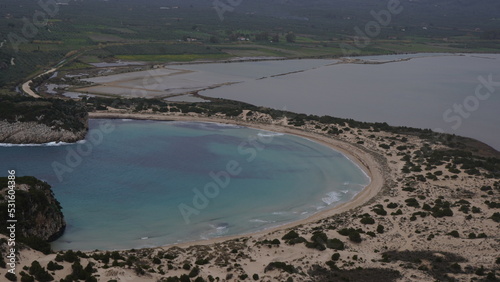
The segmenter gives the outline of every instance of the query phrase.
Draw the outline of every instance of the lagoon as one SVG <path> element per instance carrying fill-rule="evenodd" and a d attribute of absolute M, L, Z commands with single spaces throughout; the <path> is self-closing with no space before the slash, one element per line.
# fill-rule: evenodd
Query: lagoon
<path fill-rule="evenodd" d="M 309 60 L 303 60 L 305 67 L 303 71 L 279 76 L 267 76 L 200 92 L 204 96 L 237 100 L 257 105 L 309 114 L 333 116 L 371 122 L 387 122 L 391 125 L 407 126 L 430 129 L 475 138 L 499 150 L 500 144 L 500 54 L 416 54 L 409 55 L 371 56 L 358 58 L 374 62 L 387 62 L 383 64 L 333 64 L 335 60 L 324 60 L 324 64 L 310 65 Z M 212 64 L 210 65 L 190 65 L 182 68 L 194 71 L 210 71 L 216 73 L 224 73 L 238 68 L 238 64 Z M 484 99 L 477 99 L 476 90 L 483 85 L 480 93 Z M 494 81 L 485 86 L 484 81 Z M 279 62 L 282 67 L 285 62 Z"/>
<path fill-rule="evenodd" d="M 369 183 L 369 178 L 357 165 L 337 151 L 304 138 L 237 126 L 212 123 L 121 120 L 90 120 L 91 131 L 85 141 L 74 144 L 53 144 L 34 146 L 0 146 L 0 170 L 15 169 L 18 176 L 31 175 L 51 183 L 56 197 L 60 202 L 68 225 L 65 234 L 52 244 L 55 250 L 127 249 L 157 246 L 253 232 L 277 226 L 308 217 L 320 211 L 350 200 Z"/>

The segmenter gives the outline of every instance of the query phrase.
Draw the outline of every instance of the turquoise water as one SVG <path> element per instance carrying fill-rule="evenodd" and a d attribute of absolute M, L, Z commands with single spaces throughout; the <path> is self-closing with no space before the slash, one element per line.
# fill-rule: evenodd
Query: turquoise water
<path fill-rule="evenodd" d="M 353 163 L 342 154 L 332 149 L 303 138 L 242 127 L 209 123 L 118 120 L 90 120 L 91 131 L 84 142 L 76 144 L 33 146 L 0 146 L 0 172 L 15 169 L 18 176 L 33 175 L 48 182 L 61 203 L 68 226 L 64 235 L 52 244 L 55 249 L 77 249 L 81 250 L 141 248 L 253 232 L 307 217 L 325 208 L 350 199 L 367 185 L 369 178 Z"/>

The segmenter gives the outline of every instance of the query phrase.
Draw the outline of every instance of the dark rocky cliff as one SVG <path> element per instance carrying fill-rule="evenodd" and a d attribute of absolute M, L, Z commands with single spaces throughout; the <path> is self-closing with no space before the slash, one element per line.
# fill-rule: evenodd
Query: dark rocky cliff
<path fill-rule="evenodd" d="M 66 225 L 60 204 L 55 198 L 50 185 L 33 177 L 20 177 L 15 179 L 16 184 L 15 205 L 15 216 L 17 220 L 16 227 L 16 234 L 18 238 L 35 238 L 50 242 L 60 237 L 64 232 Z M 8 214 L 7 209 L 6 194 L 8 190 L 7 179 L 5 176 L 0 179 L 0 233 L 7 234 L 7 224 Z"/>

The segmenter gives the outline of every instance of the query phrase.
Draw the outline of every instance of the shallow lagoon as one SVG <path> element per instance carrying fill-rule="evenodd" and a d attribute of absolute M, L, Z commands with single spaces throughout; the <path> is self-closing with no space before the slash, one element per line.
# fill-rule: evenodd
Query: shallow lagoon
<path fill-rule="evenodd" d="M 78 144 L 54 146 L 26 146 L 0 147 L 1 170 L 15 169 L 18 176 L 32 175 L 49 182 L 62 206 L 68 225 L 65 235 L 52 244 L 55 249 L 123 249 L 162 245 L 253 232 L 307 217 L 331 205 L 348 201 L 370 181 L 361 169 L 343 155 L 332 149 L 300 137 L 234 126 L 209 123 L 118 120 L 91 120 L 92 133 L 88 135 L 86 141 Z M 71 168 L 71 172 L 60 169 L 63 165 Z M 213 183 L 218 183 L 219 193 L 215 192 Z M 74 152 L 80 152 L 81 160 L 74 156 Z M 57 162 L 58 173 L 52 168 Z"/>
<path fill-rule="evenodd" d="M 378 122 L 387 122 L 391 125 L 411 126 L 421 128 L 440 129 L 446 132 L 476 138 L 500 150 L 500 115 L 498 110 L 500 106 L 500 54 L 417 54 L 415 55 L 399 55 L 359 57 L 371 61 L 384 62 L 412 58 L 411 60 L 380 64 L 348 64 L 326 65 L 310 68 L 302 72 L 256 80 L 245 81 L 241 83 L 204 91 L 199 93 L 211 97 L 232 99 L 263 106 L 303 113 L 349 118 L 361 121 Z M 476 88 L 481 84 L 479 77 L 489 80 L 489 75 L 497 85 L 486 100 L 474 100 Z M 212 66 L 212 72 L 221 72 L 228 68 L 221 64 Z M 206 65 L 190 66 L 190 70 L 204 70 Z M 463 113 L 455 111 L 455 103 L 465 109 Z M 489 91 L 482 88 L 483 95 Z"/>

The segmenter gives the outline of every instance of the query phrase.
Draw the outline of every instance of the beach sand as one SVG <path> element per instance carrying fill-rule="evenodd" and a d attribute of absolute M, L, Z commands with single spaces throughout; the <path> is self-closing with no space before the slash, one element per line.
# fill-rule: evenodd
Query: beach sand
<path fill-rule="evenodd" d="M 236 281 L 251 280 L 254 273 L 259 276 L 258 281 L 285 281 L 290 277 L 295 281 L 327 281 L 312 270 L 321 267 L 330 271 L 332 263 L 341 270 L 333 270 L 341 277 L 350 277 L 355 281 L 426 281 L 443 280 L 443 273 L 459 281 L 483 278 L 490 272 L 500 271 L 498 260 L 500 245 L 499 224 L 489 218 L 498 210 L 489 206 L 487 202 L 500 201 L 499 179 L 468 175 L 464 172 L 452 173 L 445 168 L 446 163 L 429 169 L 430 173 L 443 172 L 435 181 L 415 181 L 418 174 L 426 175 L 426 171 L 403 173 L 403 153 L 413 152 L 424 146 L 425 141 L 416 136 L 354 129 L 334 137 L 326 135 L 324 130 L 312 122 L 298 128 L 288 125 L 286 119 L 274 120 L 269 116 L 255 112 L 251 117 L 226 118 L 221 116 L 209 117 L 192 114 L 123 113 L 118 111 L 90 113 L 91 118 L 109 118 L 188 121 L 227 123 L 300 136 L 331 147 L 341 152 L 359 165 L 371 178 L 370 184 L 351 201 L 318 213 L 306 219 L 259 232 L 147 249 L 120 251 L 125 258 L 135 257 L 137 262 L 127 267 L 125 261 L 119 260 L 123 265 L 113 267 L 101 261 L 83 257 L 81 263 L 84 267 L 88 261 L 95 263 L 100 281 L 157 281 L 162 278 L 189 274 L 190 270 L 183 269 L 184 263 L 199 267 L 201 277 L 219 277 L 220 281 Z M 338 239 L 345 243 L 345 250 L 307 248 L 304 244 L 289 245 L 281 238 L 291 230 L 310 241 L 314 232 L 321 231 L 330 239 Z M 450 217 L 421 216 L 423 204 L 435 205 L 438 200 L 450 202 L 454 215 Z M 46 256 L 38 252 L 26 250 L 21 252 L 21 263 L 18 270 L 37 259 L 44 267 L 55 255 Z M 362 243 L 353 242 L 337 231 L 343 228 L 362 229 Z M 265 269 L 271 262 L 284 262 L 294 267 L 297 273 Z M 402 258 L 390 259 L 381 255 L 388 251 L 398 252 L 409 251 L 406 257 L 415 257 L 407 262 Z M 53 272 L 55 279 L 63 278 L 70 272 L 71 264 L 63 261 L 64 270 Z M 376 224 L 363 224 L 359 220 L 367 215 L 374 219 Z M 484 238 L 469 239 L 469 233 L 485 234 Z M 375 209 L 381 206 L 387 211 L 387 215 L 374 213 Z M 412 198 L 417 200 L 419 207 L 409 206 L 407 200 Z M 279 247 L 262 241 L 280 239 Z M 389 279 L 392 271 L 398 271 L 400 275 L 398 279 Z M 195 260 L 206 258 L 209 263 L 196 265 Z M 339 253 L 340 259 L 334 262 L 330 259 L 333 253 Z M 382 149 L 380 144 L 395 143 L 390 149 Z M 474 212 L 463 212 L 463 206 L 474 207 Z M 403 152 L 394 147 L 403 144 L 409 148 Z M 433 144 L 431 149 L 447 149 L 438 144 Z M 484 275 L 475 274 L 481 266 L 485 269 Z M 452 231 L 458 231 L 459 237 L 447 235 Z M 137 270 L 138 265 L 143 265 L 144 273 Z M 152 258 L 159 258 L 161 263 L 154 263 Z M 487 186 L 492 186 L 492 190 L 482 190 Z M 379 232 L 379 225 L 383 226 L 383 232 Z M 383 272 L 370 272 L 373 268 Z M 454 253 L 459 259 L 447 253 Z M 393 203 L 396 208 L 388 208 Z M 0 275 L 6 272 L 1 268 Z"/>

